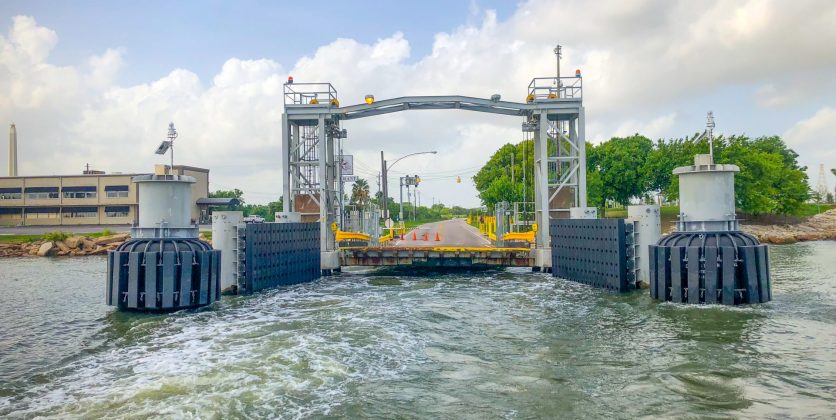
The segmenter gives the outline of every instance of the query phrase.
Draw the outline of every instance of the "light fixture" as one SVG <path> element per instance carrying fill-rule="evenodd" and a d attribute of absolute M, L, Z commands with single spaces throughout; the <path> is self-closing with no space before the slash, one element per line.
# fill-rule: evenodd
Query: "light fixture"
<path fill-rule="evenodd" d="M 501 95 L 499 94 L 493 94 L 490 98 L 490 99 L 492 102 L 496 102 L 500 101 L 501 97 Z"/>
<path fill-rule="evenodd" d="M 374 95 L 369 94 L 365 96 L 365 102 L 368 104 L 366 105 L 371 105 L 373 104 L 375 100 Z"/>

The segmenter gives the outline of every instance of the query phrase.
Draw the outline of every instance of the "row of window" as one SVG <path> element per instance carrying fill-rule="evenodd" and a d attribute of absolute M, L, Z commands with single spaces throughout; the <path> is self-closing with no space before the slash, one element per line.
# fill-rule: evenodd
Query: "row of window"
<path fill-rule="evenodd" d="M 25 213 L 27 219 L 56 219 L 61 215 L 66 218 L 94 218 L 98 217 L 98 209 L 95 207 L 65 207 L 60 209 L 56 207 L 34 207 L 25 209 L 17 208 L 0 208 L 0 217 L 11 218 L 19 218 L 21 213 Z M 105 206 L 104 213 L 106 217 L 129 217 L 129 206 Z"/>
<path fill-rule="evenodd" d="M 88 199 L 97 197 L 97 192 L 93 191 L 63 191 L 63 199 Z M 60 198 L 58 192 L 27 192 L 25 197 L 29 200 L 54 199 Z M 18 200 L 22 198 L 22 193 L 18 192 L 0 192 L 0 200 Z M 128 190 L 124 191 L 105 191 L 105 198 L 128 198 Z"/>

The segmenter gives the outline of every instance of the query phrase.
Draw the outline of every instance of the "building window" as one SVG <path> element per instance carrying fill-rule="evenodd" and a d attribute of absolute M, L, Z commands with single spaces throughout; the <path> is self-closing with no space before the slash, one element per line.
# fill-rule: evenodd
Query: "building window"
<path fill-rule="evenodd" d="M 110 185 L 105 187 L 106 198 L 127 198 L 128 196 L 129 189 L 128 185 Z"/>
<path fill-rule="evenodd" d="M 0 219 L 20 219 L 22 216 L 22 212 L 23 212 L 22 208 L 1 207 L 0 210 Z"/>
<path fill-rule="evenodd" d="M 26 219 L 51 219 L 58 218 L 60 214 L 59 208 L 55 207 L 34 207 L 30 208 L 25 208 Z"/>
<path fill-rule="evenodd" d="M 109 198 L 127 198 L 128 196 L 128 191 L 106 191 L 106 197 Z"/>
<path fill-rule="evenodd" d="M 26 198 L 30 200 L 49 199 L 55 199 L 59 198 L 59 187 L 27 187 L 25 190 Z"/>
<path fill-rule="evenodd" d="M 63 191 L 63 198 L 68 199 L 79 199 L 92 198 L 96 198 L 97 193 L 95 191 L 91 192 L 75 191 Z"/>
<path fill-rule="evenodd" d="M 30 200 L 47 199 L 57 199 L 58 197 L 58 192 L 43 192 L 31 193 L 31 192 L 26 194 L 26 198 Z"/>
<path fill-rule="evenodd" d="M 63 207 L 62 210 L 63 217 L 68 218 L 94 218 L 98 217 L 98 211 L 96 207 Z"/>
<path fill-rule="evenodd" d="M 18 200 L 22 198 L 22 188 L 16 188 L 12 187 L 10 188 L 0 188 L 0 200 Z"/>
<path fill-rule="evenodd" d="M 129 206 L 105 206 L 105 215 L 108 217 L 129 217 Z"/>

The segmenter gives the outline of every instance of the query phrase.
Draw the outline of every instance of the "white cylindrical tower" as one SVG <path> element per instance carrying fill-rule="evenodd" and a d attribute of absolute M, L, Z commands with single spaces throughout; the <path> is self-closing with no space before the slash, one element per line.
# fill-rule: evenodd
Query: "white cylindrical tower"
<path fill-rule="evenodd" d="M 196 182 L 193 177 L 180 175 L 141 175 L 133 178 L 133 182 L 137 184 L 139 195 L 139 210 L 138 225 L 132 229 L 132 237 L 137 238 L 165 238 L 169 237 L 194 238 L 198 237 L 198 229 L 191 221 L 191 185 Z"/>
<path fill-rule="evenodd" d="M 679 176 L 680 212 L 677 230 L 681 232 L 702 232 L 733 231 L 738 230 L 735 209 L 734 174 L 740 170 L 738 166 L 729 164 L 714 164 L 711 155 L 695 155 L 694 165 L 676 168 L 672 174 Z"/>

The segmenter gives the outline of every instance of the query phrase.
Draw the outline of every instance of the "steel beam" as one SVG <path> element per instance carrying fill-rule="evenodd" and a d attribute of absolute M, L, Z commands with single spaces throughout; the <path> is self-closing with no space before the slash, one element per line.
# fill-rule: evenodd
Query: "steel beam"
<path fill-rule="evenodd" d="M 578 148 L 579 173 L 578 182 L 578 207 L 587 207 L 587 184 L 586 180 L 587 174 L 586 146 L 585 131 L 585 108 L 581 106 L 578 113 L 577 122 L 578 126 L 577 131 L 577 140 L 576 144 Z"/>
<path fill-rule="evenodd" d="M 283 212 L 290 212 L 291 197 L 291 185 L 292 169 L 290 163 L 291 147 L 292 141 L 290 137 L 291 133 L 287 116 L 284 112 L 282 115 L 282 162 L 283 204 Z"/>

